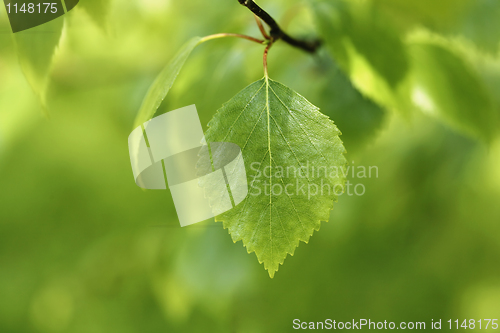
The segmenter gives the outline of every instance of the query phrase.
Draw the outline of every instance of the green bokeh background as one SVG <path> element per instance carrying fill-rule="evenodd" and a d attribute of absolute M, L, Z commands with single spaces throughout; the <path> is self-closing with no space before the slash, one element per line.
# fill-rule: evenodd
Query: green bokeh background
<path fill-rule="evenodd" d="M 380 106 L 353 89 L 323 48 L 315 57 L 278 42 L 270 52 L 269 71 L 272 78 L 293 88 L 332 117 L 342 132 L 350 165 L 378 166 L 379 178 L 350 180 L 366 185 L 364 196 L 341 196 L 327 223 L 289 257 L 273 279 L 239 241 L 235 245 L 220 223 L 209 221 L 180 229 L 169 191 L 143 191 L 134 184 L 126 141 L 144 94 L 157 74 L 188 38 L 222 32 L 236 32 L 259 36 L 251 14 L 235 0 L 145 1 L 83 1 L 64 17 L 64 32 L 55 53 L 44 98 L 25 74 L 2 6 L 0 13 L 0 332 L 292 332 L 292 319 L 307 321 L 369 319 L 380 321 L 417 321 L 500 318 L 500 140 L 496 136 L 487 143 L 416 109 Z M 224 39 L 202 44 L 193 53 L 161 107 L 160 113 L 195 103 L 204 127 L 220 106 L 248 84 L 262 77 L 262 47 L 242 40 Z M 425 2 L 429 7 L 394 6 L 395 0 L 380 1 L 395 22 L 391 28 L 406 35 L 411 20 L 466 45 L 472 42 L 494 68 L 499 68 L 498 39 L 491 35 L 498 22 L 491 15 L 500 11 L 498 2 L 481 0 L 481 10 L 466 10 L 455 16 L 450 8 L 461 7 L 451 1 Z M 314 36 L 318 31 L 308 2 L 268 0 L 259 2 L 292 34 Z M 499 103 L 500 77 L 493 69 L 486 74 L 493 98 Z"/>

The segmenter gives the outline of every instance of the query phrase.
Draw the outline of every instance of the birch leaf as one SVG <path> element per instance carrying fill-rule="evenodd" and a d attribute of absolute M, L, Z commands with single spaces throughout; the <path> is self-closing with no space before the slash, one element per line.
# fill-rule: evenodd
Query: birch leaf
<path fill-rule="evenodd" d="M 332 121 L 302 96 L 282 84 L 266 77 L 250 85 L 223 106 L 209 123 L 209 128 L 205 136 L 207 142 L 231 142 L 239 145 L 243 153 L 249 188 L 249 193 L 245 200 L 231 210 L 216 217 L 216 221 L 223 221 L 224 228 L 228 229 L 234 242 L 241 240 L 249 253 L 255 252 L 260 263 L 264 263 L 264 267 L 272 278 L 288 254 L 293 254 L 300 241 L 307 242 L 315 230 L 319 230 L 321 221 L 328 221 L 333 203 L 342 192 L 345 179 L 343 172 L 346 163 L 344 147 L 339 137 L 340 132 Z"/>

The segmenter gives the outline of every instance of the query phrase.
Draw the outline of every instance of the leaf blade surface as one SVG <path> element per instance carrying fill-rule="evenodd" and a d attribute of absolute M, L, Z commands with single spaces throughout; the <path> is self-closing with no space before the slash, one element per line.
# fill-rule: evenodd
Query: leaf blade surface
<path fill-rule="evenodd" d="M 206 137 L 207 142 L 230 142 L 238 144 L 242 150 L 246 168 L 249 191 L 247 198 L 233 209 L 216 217 L 216 221 L 223 221 L 224 228 L 228 229 L 234 242 L 241 240 L 249 253 L 255 252 L 260 263 L 264 263 L 264 268 L 273 276 L 288 254 L 293 254 L 300 241 L 307 242 L 315 230 L 319 230 L 321 221 L 328 221 L 331 209 L 338 196 L 333 192 L 341 193 L 345 179 L 343 172 L 346 161 L 344 155 L 345 149 L 339 137 L 340 132 L 332 121 L 303 97 L 289 88 L 268 78 L 263 78 L 244 89 L 222 107 L 210 122 Z"/>

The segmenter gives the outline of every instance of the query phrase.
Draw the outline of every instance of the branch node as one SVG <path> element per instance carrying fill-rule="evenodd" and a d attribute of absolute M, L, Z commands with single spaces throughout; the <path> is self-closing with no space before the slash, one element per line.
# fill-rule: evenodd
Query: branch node
<path fill-rule="evenodd" d="M 292 46 L 299 48 L 303 50 L 314 54 L 321 44 L 321 41 L 317 39 L 311 41 L 296 39 L 290 36 L 283 31 L 272 17 L 260 7 L 252 0 L 238 0 L 240 4 L 246 7 L 251 11 L 258 17 L 264 21 L 270 28 L 270 40 L 274 42 L 280 39 Z M 263 37 L 267 39 L 265 35 Z"/>

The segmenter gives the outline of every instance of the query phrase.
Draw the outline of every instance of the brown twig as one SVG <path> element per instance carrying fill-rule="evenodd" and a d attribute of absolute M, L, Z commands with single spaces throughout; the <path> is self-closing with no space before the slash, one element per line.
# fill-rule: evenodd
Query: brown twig
<path fill-rule="evenodd" d="M 263 64 L 265 76 L 268 77 L 268 67 L 267 62 L 268 56 L 268 52 L 271 47 L 273 43 L 273 41 L 271 40 L 265 49 L 263 57 Z"/>
<path fill-rule="evenodd" d="M 240 34 L 232 33 L 217 33 L 219 34 L 215 34 L 204 37 L 200 41 L 203 42 L 214 39 L 226 37 L 235 37 L 244 39 L 261 44 L 265 44 L 266 42 L 265 40 L 259 39 L 249 36 Z"/>
<path fill-rule="evenodd" d="M 258 16 L 254 14 L 255 19 L 258 27 L 263 36 L 266 40 L 270 40 L 271 38 L 267 33 L 263 25 L 261 20 Z"/>

